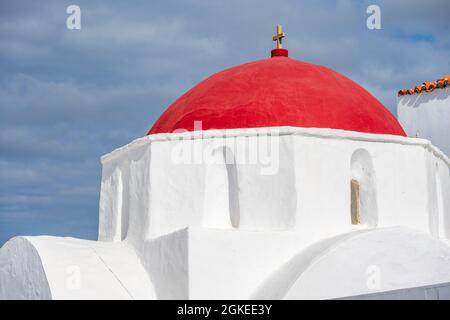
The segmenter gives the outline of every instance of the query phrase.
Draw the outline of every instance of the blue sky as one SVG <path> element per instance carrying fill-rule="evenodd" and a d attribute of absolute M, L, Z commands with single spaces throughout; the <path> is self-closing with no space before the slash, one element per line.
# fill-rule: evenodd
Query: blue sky
<path fill-rule="evenodd" d="M 179 1 L 15 1 L 0 2 L 0 245 L 13 236 L 46 234 L 97 239 L 98 203 L 101 173 L 100 156 L 143 135 L 166 107 L 185 91 L 210 74 L 237 64 L 268 57 L 273 46 L 271 39 L 277 23 L 282 24 L 287 34 L 285 44 L 293 58 L 330 67 L 360 83 L 395 113 L 396 92 L 400 89 L 438 78 L 450 73 L 450 0 L 423 1 L 411 0 L 405 1 L 260 1 L 207 0 Z M 81 30 L 67 30 L 66 25 L 66 9 L 71 3 L 81 7 Z M 366 25 L 368 4 L 378 4 L 381 9 L 381 30 L 367 30 Z"/>

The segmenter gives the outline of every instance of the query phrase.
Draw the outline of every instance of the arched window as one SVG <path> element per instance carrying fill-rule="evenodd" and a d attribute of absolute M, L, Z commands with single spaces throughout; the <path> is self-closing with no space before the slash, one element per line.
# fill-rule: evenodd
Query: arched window
<path fill-rule="evenodd" d="M 351 223 L 355 225 L 356 225 L 361 223 L 360 208 L 360 186 L 358 181 L 354 179 L 351 179 Z"/>
<path fill-rule="evenodd" d="M 350 194 L 351 208 L 351 220 L 352 224 L 362 224 L 367 226 L 374 227 L 378 225 L 377 202 L 375 174 L 370 154 L 365 149 L 358 149 L 352 154 L 351 161 Z"/>
<path fill-rule="evenodd" d="M 207 227 L 218 228 L 238 228 L 240 223 L 240 214 L 238 188 L 237 172 L 234 154 L 228 147 L 220 147 L 212 151 L 210 161 L 207 165 L 205 179 L 205 188 L 203 212 L 203 225 Z"/>

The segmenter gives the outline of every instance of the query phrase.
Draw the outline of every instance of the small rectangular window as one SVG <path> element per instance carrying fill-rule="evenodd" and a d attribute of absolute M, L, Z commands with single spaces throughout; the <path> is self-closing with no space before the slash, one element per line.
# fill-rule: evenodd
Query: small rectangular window
<path fill-rule="evenodd" d="M 351 223 L 355 225 L 361 223 L 360 218 L 360 186 L 358 181 L 352 178 L 351 183 Z"/>

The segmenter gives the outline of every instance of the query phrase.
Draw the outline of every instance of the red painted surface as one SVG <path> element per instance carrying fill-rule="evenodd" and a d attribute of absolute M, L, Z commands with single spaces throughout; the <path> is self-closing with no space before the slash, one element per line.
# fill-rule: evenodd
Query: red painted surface
<path fill-rule="evenodd" d="M 215 129 L 248 128 L 280 126 L 331 128 L 370 133 L 387 134 L 406 136 L 401 126 L 392 114 L 372 95 L 353 81 L 338 73 L 322 66 L 301 62 L 287 57 L 277 56 L 270 59 L 257 61 L 230 68 L 215 74 L 198 84 L 179 98 L 163 113 L 147 134 L 166 133 L 173 132 L 177 129 L 194 130 L 194 121 L 202 121 L 202 130 Z"/>
<path fill-rule="evenodd" d="M 286 49 L 280 48 L 275 49 L 271 50 L 271 57 L 276 57 L 281 56 L 288 57 L 288 50 Z"/>

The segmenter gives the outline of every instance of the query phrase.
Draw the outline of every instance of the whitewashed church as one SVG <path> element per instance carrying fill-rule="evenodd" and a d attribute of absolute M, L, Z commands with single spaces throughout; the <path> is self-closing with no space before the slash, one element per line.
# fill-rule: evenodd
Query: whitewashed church
<path fill-rule="evenodd" d="M 146 135 L 102 157 L 103 166 L 99 212 L 99 241 L 47 236 L 13 238 L 0 249 L 0 299 L 288 299 L 385 298 L 450 299 L 450 159 L 450 89 L 447 77 L 443 86 L 399 96 L 398 111 L 402 125 L 377 99 L 353 81 L 328 68 L 291 59 L 281 43 L 284 34 L 279 27 L 273 39 L 278 43 L 270 58 L 233 67 L 210 76 L 181 96 L 163 113 Z"/>

